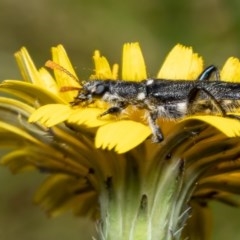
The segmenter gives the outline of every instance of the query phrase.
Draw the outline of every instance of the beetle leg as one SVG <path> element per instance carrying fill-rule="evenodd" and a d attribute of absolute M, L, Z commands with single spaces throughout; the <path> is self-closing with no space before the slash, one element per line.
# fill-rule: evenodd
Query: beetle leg
<path fill-rule="evenodd" d="M 206 80 L 210 80 L 211 77 L 213 73 L 215 73 L 215 77 L 217 81 L 218 79 L 219 81 L 220 77 L 219 71 L 217 67 L 213 65 L 211 65 L 206 68 L 205 69 L 198 77 L 197 80 L 201 80 L 199 81 Z"/>
<path fill-rule="evenodd" d="M 114 107 L 111 107 L 104 112 L 100 114 L 100 118 L 101 117 L 108 114 L 117 114 L 121 112 L 122 110 L 122 108 L 116 106 L 112 106 Z"/>
<path fill-rule="evenodd" d="M 197 98 L 201 92 L 205 93 L 212 101 L 214 105 L 219 112 L 223 117 L 227 116 L 226 110 L 223 107 L 217 100 L 209 91 L 202 87 L 197 86 L 190 91 L 188 95 L 188 112 L 192 113 L 191 112 L 192 106 L 195 101 L 196 103 Z"/>
<path fill-rule="evenodd" d="M 123 102 L 121 102 L 116 105 L 109 108 L 104 112 L 100 114 L 100 117 L 105 116 L 103 115 L 111 114 L 115 115 L 121 113 L 123 109 L 127 107 L 127 104 Z"/>
<path fill-rule="evenodd" d="M 148 120 L 147 118 L 149 126 L 151 129 L 153 134 L 152 139 L 152 141 L 156 143 L 160 142 L 164 140 L 163 134 L 160 128 L 156 122 L 158 114 L 156 113 L 158 112 L 150 112 L 152 111 L 148 112 Z"/>

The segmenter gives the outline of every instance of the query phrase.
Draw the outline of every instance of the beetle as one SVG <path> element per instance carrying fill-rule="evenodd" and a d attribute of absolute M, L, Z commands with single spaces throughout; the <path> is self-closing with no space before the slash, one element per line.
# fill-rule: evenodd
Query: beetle
<path fill-rule="evenodd" d="M 164 138 L 160 127 L 156 122 L 158 118 L 178 119 L 190 114 L 207 110 L 211 113 L 218 112 L 224 117 L 228 116 L 232 117 L 235 115 L 227 115 L 227 110 L 231 110 L 238 107 L 240 98 L 240 83 L 233 83 L 222 81 L 220 81 L 217 67 L 210 65 L 199 76 L 195 81 L 181 80 L 156 79 L 152 78 L 146 79 L 139 82 L 119 80 L 91 80 L 84 83 L 71 105 L 74 106 L 83 103 L 88 104 L 93 102 L 97 99 L 99 99 L 110 104 L 110 107 L 99 116 L 103 116 L 109 114 L 117 114 L 122 112 L 122 110 L 129 106 L 134 106 L 140 109 L 145 109 L 147 112 L 147 118 L 149 126 L 152 130 L 154 142 L 161 142 Z M 216 76 L 216 79 L 210 80 L 214 72 Z"/>
<path fill-rule="evenodd" d="M 161 142 L 164 138 L 163 134 L 160 127 L 157 123 L 158 118 L 164 118 L 174 120 L 190 115 L 198 113 L 219 114 L 224 117 L 234 118 L 240 120 L 239 116 L 232 114 L 236 109 L 240 107 L 240 83 L 234 83 L 220 80 L 220 75 L 217 67 L 212 64 L 202 71 L 202 73 L 194 80 L 177 80 L 149 78 L 138 82 L 134 81 L 116 80 L 107 79 L 103 80 L 95 79 L 80 83 L 81 87 L 62 87 L 61 91 L 78 90 L 76 97 L 70 104 L 74 106 L 81 104 L 85 106 L 99 99 L 105 102 L 109 103 L 110 107 L 100 115 L 100 117 L 109 114 L 120 114 L 127 106 L 135 106 L 136 108 L 146 110 L 148 124 L 152 131 L 152 138 L 153 142 Z M 54 62 L 48 61 L 46 64 L 48 67 L 62 71 L 77 81 L 79 80 L 65 69 Z M 211 78 L 215 75 L 214 79 Z M 231 112 L 230 114 L 226 112 Z"/>

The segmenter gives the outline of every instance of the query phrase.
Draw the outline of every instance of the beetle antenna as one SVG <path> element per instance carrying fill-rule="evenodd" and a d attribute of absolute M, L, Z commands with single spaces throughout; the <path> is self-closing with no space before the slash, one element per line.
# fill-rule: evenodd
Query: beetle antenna
<path fill-rule="evenodd" d="M 50 60 L 48 60 L 45 64 L 45 66 L 53 70 L 58 70 L 65 73 L 67 75 L 82 85 L 77 77 L 70 72 L 66 69 L 58 64 Z"/>
<path fill-rule="evenodd" d="M 82 89 L 79 87 L 78 87 L 64 86 L 60 88 L 60 92 L 63 92 L 76 90 L 78 91 Z"/>

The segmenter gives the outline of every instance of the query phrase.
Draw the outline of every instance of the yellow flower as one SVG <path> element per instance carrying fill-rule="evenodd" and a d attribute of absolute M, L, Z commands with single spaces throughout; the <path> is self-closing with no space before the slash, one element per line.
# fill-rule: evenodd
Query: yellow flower
<path fill-rule="evenodd" d="M 41 107 L 31 115 L 29 121 L 34 122 L 39 121 L 47 127 L 51 127 L 64 121 L 68 124 L 82 126 L 89 128 L 98 128 L 96 132 L 95 147 L 109 150 L 113 149 L 120 154 L 126 152 L 140 144 L 150 136 L 151 132 L 146 120 L 145 112 L 129 106 L 120 116 L 109 116 L 99 117 L 109 106 L 100 101 L 87 107 L 80 106 L 71 108 L 68 103 L 72 101 L 78 95 L 77 91 L 68 91 L 62 93 L 61 97 L 64 104 L 49 104 Z M 157 78 L 169 79 L 173 80 L 176 79 L 192 80 L 196 79 L 203 70 L 203 60 L 190 48 L 177 44 L 169 54 L 159 72 Z M 132 44 L 125 44 L 123 49 L 122 80 L 140 81 L 147 78 L 146 68 L 142 54 L 138 43 Z M 66 87 L 73 88 L 75 87 L 81 89 L 81 82 L 75 81 L 76 76 L 68 58 L 63 48 L 60 46 L 53 48 L 53 60 L 62 68 L 51 66 L 54 70 L 57 85 L 59 89 Z M 191 116 L 188 120 L 196 119 L 207 123 L 217 128 L 229 137 L 240 136 L 240 122 L 236 120 L 224 118 L 217 116 L 204 116 Z M 95 74 L 91 75 L 90 79 L 111 79 L 116 80 L 118 75 L 118 65 L 114 63 L 112 70 L 106 58 L 101 56 L 99 51 L 95 51 L 93 58 L 95 65 Z M 238 69 L 237 60 L 232 58 L 227 61 L 221 73 L 224 79 L 232 79 L 237 73 Z M 166 122 L 162 122 L 164 132 L 168 128 Z M 227 75 L 226 69 L 231 69 Z M 57 95 L 60 95 L 59 90 Z"/>
<path fill-rule="evenodd" d="M 39 121 L 47 127 L 51 127 L 66 120 L 68 124 L 73 124 L 90 128 L 99 127 L 98 132 L 97 130 L 95 145 L 99 148 L 115 149 L 118 153 L 122 153 L 128 151 L 143 142 L 151 133 L 150 128 L 146 126 L 146 122 L 142 113 L 138 116 L 133 110 L 128 110 L 120 117 L 116 118 L 116 116 L 106 116 L 99 119 L 99 115 L 107 109 L 107 106 L 99 102 L 87 108 L 80 107 L 70 108 L 69 104 L 49 104 L 40 108 L 32 114 L 29 120 L 31 122 Z M 126 44 L 124 47 L 122 74 L 128 80 L 134 80 L 138 81 L 146 78 L 146 69 L 142 54 L 138 43 Z M 95 63 L 95 73 L 89 79 L 116 79 L 118 75 L 118 65 L 113 65 L 112 69 L 105 57 L 100 56 L 99 51 L 95 51 L 93 58 Z M 67 56 L 62 53 L 64 51 L 62 47 L 53 48 L 53 58 L 57 64 L 61 65 L 62 68 L 67 69 L 70 73 L 75 75 L 72 68 L 62 62 L 57 60 L 64 56 L 68 59 L 64 61 L 70 64 Z M 68 83 L 62 80 L 71 77 L 65 71 L 58 68 L 55 71 L 56 81 L 60 90 L 63 87 L 71 87 L 72 81 Z M 75 84 L 72 86 L 81 88 L 81 83 Z M 72 101 L 77 94 L 75 90 L 74 95 L 69 102 Z M 66 99 L 63 95 L 62 95 L 64 103 Z M 123 135 L 124 133 L 125 140 L 123 141 Z"/>
<path fill-rule="evenodd" d="M 184 228 L 187 237 L 194 237 L 196 226 L 202 230 L 197 232 L 199 239 L 207 239 L 210 231 L 207 231 L 209 210 L 206 206 L 209 200 L 216 200 L 238 206 L 239 202 L 234 197 L 240 186 L 239 176 L 240 132 L 240 120 L 204 113 L 185 117 L 179 121 L 169 121 L 157 119 L 165 138 L 160 144 L 153 143 L 149 137 L 153 134 L 146 120 L 146 109 L 139 109 L 130 105 L 121 114 L 99 116 L 111 106 L 100 99 L 88 104 L 71 104 L 87 82 L 77 77 L 63 47 L 59 46 L 52 48 L 53 61 L 48 61 L 46 65 L 54 70 L 54 78 L 45 67 L 37 70 L 27 51 L 24 47 L 15 55 L 24 80 L 5 80 L 0 86 L 0 92 L 5 93 L 0 98 L 0 141 L 4 153 L 1 159 L 1 163 L 8 166 L 14 173 L 33 169 L 48 174 L 46 179 L 35 195 L 35 202 L 41 205 L 52 217 L 69 210 L 81 216 L 88 215 L 102 221 L 98 226 L 99 239 L 105 240 L 142 239 L 180 239 Z M 93 57 L 95 67 L 89 81 L 110 79 L 114 81 L 120 79 L 139 83 L 148 78 L 146 65 L 138 43 L 124 44 L 121 75 L 118 71 L 120 65 L 112 64 L 96 50 Z M 171 80 L 196 80 L 203 70 L 203 59 L 190 48 L 178 44 L 171 50 L 156 77 Z M 239 59 L 229 58 L 220 72 L 221 79 L 237 82 L 240 78 L 240 70 Z M 187 221 L 190 213 L 192 207 L 192 218 Z M 234 114 L 239 114 L 237 107 Z M 193 227 L 185 228 L 186 224 Z"/>

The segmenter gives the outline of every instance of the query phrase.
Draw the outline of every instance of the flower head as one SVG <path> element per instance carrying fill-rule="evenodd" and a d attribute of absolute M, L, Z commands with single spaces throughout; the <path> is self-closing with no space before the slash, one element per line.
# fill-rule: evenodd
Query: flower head
<path fill-rule="evenodd" d="M 130 150 L 144 141 L 151 135 L 151 132 L 146 119 L 146 111 L 130 106 L 123 111 L 121 115 L 108 115 L 100 118 L 101 114 L 106 111 L 109 105 L 100 100 L 95 102 L 87 107 L 80 104 L 76 107 L 72 108 L 68 105 L 72 100 L 78 96 L 77 90 L 64 92 L 62 96 L 63 104 L 58 103 L 45 105 L 33 113 L 29 120 L 30 122 L 39 121 L 47 127 L 51 127 L 57 124 L 65 121 L 69 124 L 91 128 L 97 128 L 95 142 L 96 147 L 110 150 L 113 149 L 119 153 L 123 153 Z M 191 49 L 178 44 L 172 49 L 159 72 L 157 78 L 173 80 L 177 79 L 192 80 L 196 79 L 203 70 L 203 60 Z M 125 44 L 123 51 L 122 77 L 123 81 L 127 80 L 136 81 L 141 81 L 147 78 L 145 63 L 138 43 L 132 44 Z M 53 48 L 53 58 L 62 68 L 51 66 L 55 70 L 55 74 L 59 89 L 63 88 L 72 89 L 82 89 L 81 82 L 75 81 L 76 76 L 63 48 L 59 46 L 58 48 Z M 201 116 L 192 116 L 187 119 L 197 119 L 205 122 L 217 128 L 229 137 L 237 136 L 240 132 L 240 122 L 233 119 L 228 119 L 217 116 L 206 116 L 205 114 Z M 106 58 L 101 56 L 99 51 L 95 51 L 93 58 L 95 65 L 95 73 L 90 76 L 90 81 L 95 79 L 104 80 L 108 79 L 117 80 L 118 72 L 118 65 L 116 64 L 111 68 Z M 225 79 L 231 79 L 238 69 L 235 62 L 232 57 L 225 65 L 221 73 Z M 225 71 L 235 65 L 235 71 L 229 71 L 230 77 Z M 68 60 L 57 60 L 65 57 Z M 165 122 L 160 125 L 167 125 Z M 163 129 L 168 128 L 164 126 Z"/>
<path fill-rule="evenodd" d="M 0 85 L 0 91 L 8 95 L 0 98 L 0 139 L 5 152 L 0 163 L 7 165 L 14 172 L 32 169 L 36 169 L 43 173 L 48 173 L 46 180 L 35 195 L 35 200 L 51 215 L 57 215 L 63 211 L 70 210 L 79 215 L 89 215 L 102 221 L 98 227 L 100 239 L 125 239 L 130 237 L 136 239 L 180 239 L 186 221 L 194 222 L 206 209 L 207 202 L 212 199 L 239 205 L 234 198 L 240 185 L 238 168 L 239 164 L 240 143 L 238 137 L 240 133 L 240 121 L 226 116 L 208 113 L 200 109 L 199 113 L 185 116 L 178 121 L 168 121 L 158 118 L 157 122 L 161 127 L 165 140 L 157 144 L 148 139 L 152 134 L 147 117 L 148 110 L 145 105 L 138 106 L 142 96 L 123 108 L 120 114 L 105 114 L 114 100 L 106 101 L 100 97 L 93 100 L 86 86 L 94 84 L 96 79 L 102 82 L 110 80 L 113 85 L 120 78 L 122 83 L 134 84 L 141 87 L 148 77 L 145 62 L 138 43 L 124 45 L 121 75 L 118 71 L 119 67 L 116 63 L 112 67 L 106 59 L 96 50 L 93 57 L 95 69 L 87 82 L 77 77 L 62 45 L 52 48 L 53 60 L 46 65 L 54 70 L 54 77 L 44 68 L 37 70 L 27 51 L 24 47 L 15 55 L 23 77 L 24 81 L 6 80 Z M 169 84 L 178 80 L 196 81 L 203 70 L 203 60 L 192 49 L 178 44 L 172 49 L 158 73 L 157 78 L 169 80 Z M 229 58 L 220 72 L 222 78 L 227 81 L 239 79 L 239 59 Z M 206 231 L 198 232 L 202 239 L 207 239 Z M 195 218 L 189 218 L 191 206 Z M 191 229 L 187 236 L 193 236 Z M 237 106 L 233 113 L 238 114 Z"/>

